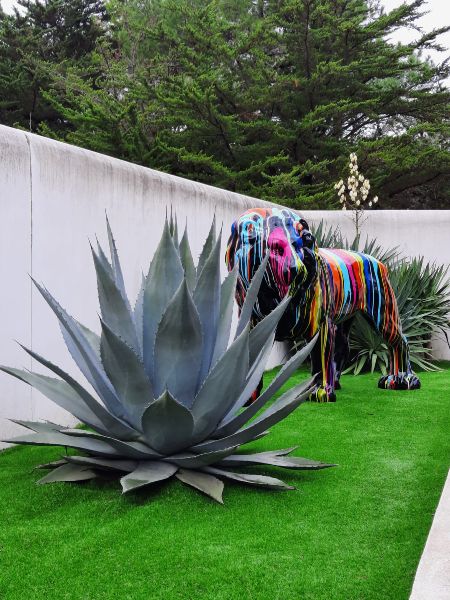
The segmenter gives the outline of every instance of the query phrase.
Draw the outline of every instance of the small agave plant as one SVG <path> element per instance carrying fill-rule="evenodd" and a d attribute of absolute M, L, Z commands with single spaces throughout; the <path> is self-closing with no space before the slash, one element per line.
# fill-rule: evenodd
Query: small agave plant
<path fill-rule="evenodd" d="M 320 469 L 331 465 L 289 455 L 295 448 L 245 454 L 237 452 L 242 445 L 265 435 L 271 426 L 284 418 L 308 398 L 315 385 L 314 378 L 292 387 L 267 408 L 267 403 L 311 351 L 311 343 L 293 356 L 254 403 L 245 408 L 246 402 L 260 380 L 272 347 L 277 324 L 287 306 L 288 298 L 254 328 L 250 330 L 250 318 L 267 262 L 263 261 L 249 288 L 234 338 L 230 341 L 237 270 L 230 272 L 222 284 L 220 280 L 220 237 L 216 239 L 214 220 L 196 268 L 193 261 L 186 230 L 179 244 L 176 222 L 166 220 L 163 234 L 133 309 L 127 297 L 115 242 L 107 221 L 111 260 L 107 258 L 100 245 L 92 252 L 96 271 L 101 312 L 101 336 L 97 335 L 72 318 L 42 285 L 34 283 L 57 317 L 69 352 L 97 395 L 98 399 L 67 373 L 32 350 L 24 348 L 27 353 L 55 374 L 58 378 L 2 366 L 3 371 L 31 385 L 79 420 L 87 428 L 67 428 L 48 422 L 14 421 L 33 432 L 7 441 L 17 444 L 54 445 L 77 450 L 80 454 L 67 454 L 55 462 L 39 466 L 51 470 L 39 483 L 89 480 L 106 474 L 120 477 L 123 493 L 174 477 L 222 503 L 223 479 L 274 489 L 294 489 L 274 477 L 236 472 L 234 468 L 256 465 L 274 465 L 291 469 Z"/>

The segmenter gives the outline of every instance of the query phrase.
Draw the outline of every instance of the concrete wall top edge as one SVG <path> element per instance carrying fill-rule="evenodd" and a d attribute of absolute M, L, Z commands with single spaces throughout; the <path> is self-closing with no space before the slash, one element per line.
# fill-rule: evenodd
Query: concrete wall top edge
<path fill-rule="evenodd" d="M 205 184 L 136 164 L 63 142 L 58 141 L 22 130 L 0 125 L 0 145 L 16 146 L 24 137 L 35 150 L 42 149 L 59 154 L 71 153 L 75 156 L 86 157 L 89 161 L 109 165 L 115 169 L 124 169 L 139 172 L 151 179 L 157 179 L 176 186 L 207 195 L 223 197 L 225 195 L 230 202 L 248 207 L 255 206 L 270 206 L 274 204 L 254 197 Z M 417 213 L 420 213 L 420 219 L 423 223 L 448 222 L 450 228 L 450 210 L 433 210 L 415 211 L 390 209 L 390 210 L 378 209 L 370 212 L 371 220 L 384 220 L 389 218 L 393 221 L 400 219 L 405 221 L 414 220 L 417 224 Z M 314 221 L 330 218 L 334 221 L 343 221 L 349 218 L 347 213 L 337 210 L 325 210 L 293 209 L 293 210 Z"/>
<path fill-rule="evenodd" d="M 67 143 L 54 140 L 35 134 L 0 125 L 0 137 L 6 137 L 8 145 L 17 136 L 25 136 L 31 146 L 36 152 L 43 151 L 63 155 L 71 154 L 75 157 L 85 157 L 91 162 L 105 165 L 109 165 L 116 170 L 121 169 L 131 170 L 142 174 L 151 179 L 161 180 L 168 184 L 176 185 L 178 189 L 185 188 L 185 190 L 210 196 L 220 196 L 223 202 L 224 194 L 230 202 L 248 207 L 257 206 L 271 206 L 268 202 L 246 195 L 219 188 L 139 165 L 134 164 L 120 159 L 75 146 Z"/>

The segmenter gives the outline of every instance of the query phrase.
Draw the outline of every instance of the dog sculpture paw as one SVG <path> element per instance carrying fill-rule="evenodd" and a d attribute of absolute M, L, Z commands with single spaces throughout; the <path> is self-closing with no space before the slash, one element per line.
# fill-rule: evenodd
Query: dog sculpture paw
<path fill-rule="evenodd" d="M 419 378 L 413 373 L 400 373 L 397 375 L 387 375 L 380 378 L 378 383 L 378 387 L 382 389 L 399 390 L 409 390 L 420 389 L 421 385 Z"/>
<path fill-rule="evenodd" d="M 325 403 L 332 402 L 336 402 L 336 393 L 332 390 L 331 386 L 319 386 L 310 396 L 310 401 L 314 402 Z"/>

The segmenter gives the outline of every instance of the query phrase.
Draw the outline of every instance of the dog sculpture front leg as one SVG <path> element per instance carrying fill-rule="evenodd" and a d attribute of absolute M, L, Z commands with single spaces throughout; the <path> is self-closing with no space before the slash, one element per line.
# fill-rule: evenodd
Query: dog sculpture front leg
<path fill-rule="evenodd" d="M 311 355 L 312 371 L 313 374 L 320 373 L 322 380 L 315 392 L 311 395 L 310 400 L 320 402 L 336 402 L 335 390 L 336 372 L 336 366 L 334 356 L 336 332 L 336 326 L 328 317 L 322 324 L 320 328 L 320 340 L 316 344 Z"/>
<path fill-rule="evenodd" d="M 350 354 L 350 349 L 349 336 L 353 318 L 350 318 L 342 323 L 341 323 L 336 326 L 335 346 L 334 352 L 336 373 L 335 371 L 335 390 L 340 390 L 341 388 L 340 379 L 341 375 L 347 364 Z"/>

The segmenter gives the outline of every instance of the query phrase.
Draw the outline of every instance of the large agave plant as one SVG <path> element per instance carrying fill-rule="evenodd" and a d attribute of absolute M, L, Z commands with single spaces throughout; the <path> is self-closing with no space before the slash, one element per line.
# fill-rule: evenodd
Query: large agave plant
<path fill-rule="evenodd" d="M 75 416 L 86 428 L 66 428 L 47 422 L 15 421 L 32 432 L 8 441 L 18 444 L 53 445 L 79 450 L 80 454 L 67 453 L 58 461 L 40 466 L 51 470 L 39 483 L 89 480 L 106 473 L 119 476 L 124 493 L 174 476 L 222 503 L 223 479 L 275 489 L 293 489 L 280 480 L 269 476 L 236 472 L 234 468 L 256 465 L 274 465 L 291 469 L 320 469 L 331 465 L 289 455 L 295 448 L 245 454 L 238 452 L 240 446 L 265 435 L 270 427 L 285 417 L 307 399 L 315 385 L 314 378 L 293 387 L 267 407 L 267 403 L 311 351 L 311 343 L 293 356 L 284 366 L 269 386 L 250 407 L 243 406 L 259 382 L 273 344 L 277 324 L 287 306 L 288 298 L 250 331 L 250 318 L 267 262 L 263 261 L 249 288 L 234 338 L 230 339 L 237 270 L 233 271 L 220 283 L 220 237 L 216 239 L 214 221 L 195 268 L 186 231 L 178 244 L 176 221 L 166 222 L 162 237 L 133 309 L 126 296 L 124 282 L 114 239 L 107 222 L 111 260 L 107 259 L 101 247 L 92 251 L 97 277 L 101 317 L 101 335 L 94 334 L 68 314 L 42 285 L 34 283 L 57 317 L 68 349 L 79 368 L 97 394 L 98 399 L 68 374 L 32 350 L 23 348 L 36 360 L 59 377 L 55 378 L 3 366 L 4 371 L 29 384 Z"/>

